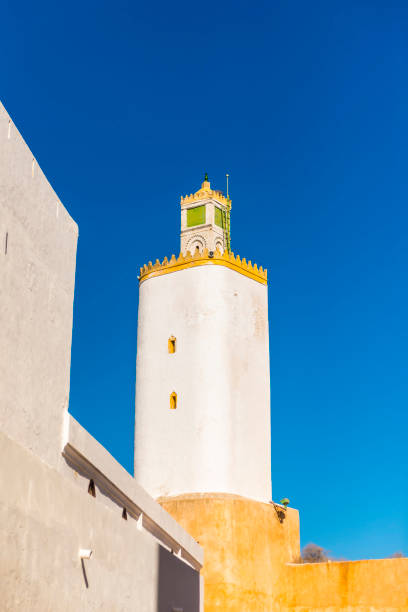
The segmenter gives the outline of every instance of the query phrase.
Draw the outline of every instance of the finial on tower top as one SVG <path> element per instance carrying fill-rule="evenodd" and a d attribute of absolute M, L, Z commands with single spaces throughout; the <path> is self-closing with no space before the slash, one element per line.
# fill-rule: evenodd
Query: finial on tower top
<path fill-rule="evenodd" d="M 202 184 L 202 189 L 206 190 L 210 190 L 210 184 L 207 171 L 206 173 L 205 171 L 204 182 Z"/>

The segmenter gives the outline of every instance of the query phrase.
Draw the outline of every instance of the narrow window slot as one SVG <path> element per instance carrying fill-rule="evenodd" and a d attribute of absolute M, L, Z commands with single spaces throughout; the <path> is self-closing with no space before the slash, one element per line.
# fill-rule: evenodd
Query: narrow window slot
<path fill-rule="evenodd" d="M 177 407 L 177 394 L 174 392 L 173 391 L 170 395 L 170 409 L 176 409 Z"/>
<path fill-rule="evenodd" d="M 174 354 L 176 351 L 176 338 L 173 336 L 171 336 L 168 340 L 168 353 L 170 354 Z"/>

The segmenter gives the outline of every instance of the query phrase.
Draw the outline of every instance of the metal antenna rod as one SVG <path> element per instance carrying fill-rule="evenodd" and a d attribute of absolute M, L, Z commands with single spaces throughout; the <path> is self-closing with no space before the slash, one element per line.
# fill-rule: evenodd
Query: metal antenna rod
<path fill-rule="evenodd" d="M 226 176 L 227 188 L 227 199 L 229 196 L 229 175 L 227 172 Z"/>

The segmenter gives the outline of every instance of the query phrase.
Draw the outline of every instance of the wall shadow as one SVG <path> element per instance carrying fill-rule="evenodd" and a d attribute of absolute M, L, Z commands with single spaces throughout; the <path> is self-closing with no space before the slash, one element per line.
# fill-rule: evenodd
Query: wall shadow
<path fill-rule="evenodd" d="M 85 585 L 87 589 L 89 588 L 89 584 L 86 572 L 84 561 L 84 559 L 81 559 L 81 564 L 84 581 Z"/>
<path fill-rule="evenodd" d="M 200 574 L 178 558 L 160 545 L 158 553 L 159 557 L 157 595 L 157 612 L 171 612 L 175 611 L 186 612 L 199 612 L 200 608 Z"/>

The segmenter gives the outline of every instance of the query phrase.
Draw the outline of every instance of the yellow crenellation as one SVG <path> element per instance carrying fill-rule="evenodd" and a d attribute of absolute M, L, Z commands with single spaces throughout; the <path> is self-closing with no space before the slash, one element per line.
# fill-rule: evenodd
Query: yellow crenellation
<path fill-rule="evenodd" d="M 189 252 L 184 256 L 181 252 L 177 259 L 174 254 L 169 261 L 167 257 L 161 262 L 157 259 L 155 264 L 149 263 L 140 268 L 140 274 L 139 279 L 140 283 L 152 277 L 174 272 L 188 268 L 204 265 L 221 265 L 234 270 L 263 284 L 267 284 L 267 270 L 257 266 L 250 261 L 247 262 L 245 258 L 241 259 L 239 255 L 235 256 L 234 253 L 229 253 L 225 250 L 223 254 L 219 250 L 213 251 L 211 257 L 209 252 L 207 248 L 201 253 L 198 251 L 193 255 Z"/>
<path fill-rule="evenodd" d="M 204 181 L 200 190 L 191 195 L 181 196 L 181 205 L 184 205 L 205 199 L 206 198 L 214 198 L 227 207 L 231 209 L 231 199 L 224 196 L 221 191 L 212 190 L 209 181 Z"/>

